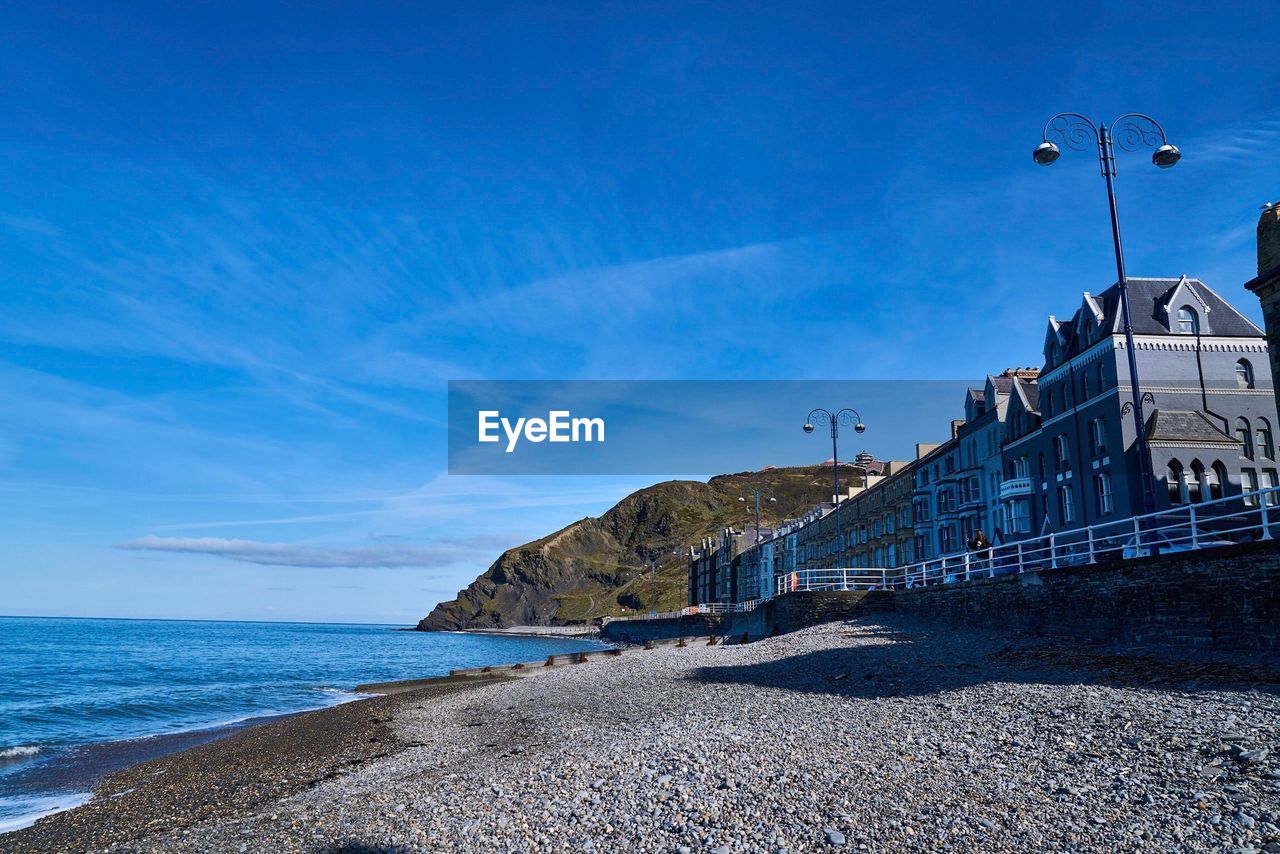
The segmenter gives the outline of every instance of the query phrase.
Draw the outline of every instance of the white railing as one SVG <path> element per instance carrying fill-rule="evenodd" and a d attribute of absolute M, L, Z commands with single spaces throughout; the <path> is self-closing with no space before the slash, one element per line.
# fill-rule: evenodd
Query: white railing
<path fill-rule="evenodd" d="M 753 610 L 772 596 L 761 599 L 757 599 L 736 603 L 709 603 L 691 606 L 685 608 L 678 611 L 658 612 L 650 612 L 642 615 L 607 618 L 609 622 L 626 621 L 668 619 L 705 614 L 745 613 Z"/>
<path fill-rule="evenodd" d="M 1279 487 L 1209 501 L 1172 507 L 1163 511 L 1040 536 L 975 551 L 954 554 L 894 569 L 894 589 L 1009 574 L 1203 549 L 1272 539 L 1277 521 L 1275 508 L 1280 499 Z"/>
<path fill-rule="evenodd" d="M 774 595 L 819 590 L 900 590 L 929 585 L 1141 557 L 1270 540 L 1280 533 L 1280 486 L 1178 507 L 1142 516 L 1131 517 L 1004 544 L 976 551 L 957 553 L 897 568 L 837 568 L 798 570 L 777 577 Z M 740 603 L 713 603 L 691 606 L 678 612 L 621 619 L 652 619 L 699 614 L 750 612 L 772 596 Z"/>
<path fill-rule="evenodd" d="M 898 570 L 881 568 L 825 568 L 800 570 L 778 577 L 776 595 L 781 595 L 790 592 L 826 590 L 843 590 L 892 589 L 892 579 Z"/>

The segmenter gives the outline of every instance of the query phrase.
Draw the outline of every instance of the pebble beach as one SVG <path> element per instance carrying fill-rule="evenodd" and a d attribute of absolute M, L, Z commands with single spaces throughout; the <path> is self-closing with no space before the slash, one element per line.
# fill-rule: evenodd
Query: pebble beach
<path fill-rule="evenodd" d="M 89 805 L 0 838 L 0 850 L 229 851 L 634 851 L 675 852 L 1169 850 L 1280 851 L 1280 677 L 1273 661 L 1228 661 L 1179 650 L 1088 646 L 1046 638 L 1025 640 L 881 618 L 829 624 L 745 645 L 662 645 L 523 678 L 427 687 L 291 718 L 114 775 Z"/>

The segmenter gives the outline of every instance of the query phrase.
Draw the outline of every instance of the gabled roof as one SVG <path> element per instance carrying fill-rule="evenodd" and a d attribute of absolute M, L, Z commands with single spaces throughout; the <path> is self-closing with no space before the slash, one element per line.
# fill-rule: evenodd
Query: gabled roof
<path fill-rule="evenodd" d="M 1201 320 L 1202 334 L 1218 337 L 1264 337 L 1262 330 L 1199 279 L 1183 276 L 1178 278 L 1128 278 L 1128 286 L 1132 331 L 1140 335 L 1162 335 L 1177 334 L 1176 311 L 1184 304 L 1195 309 Z M 1067 359 L 1090 346 L 1088 338 L 1079 335 L 1082 317 L 1086 312 L 1096 319 L 1101 315 L 1101 325 L 1106 334 L 1118 334 L 1124 331 L 1118 285 L 1114 284 L 1097 295 L 1085 294 L 1081 304 L 1069 322 L 1061 322 L 1051 317 L 1045 340 L 1047 354 L 1050 336 L 1061 345 Z"/>
<path fill-rule="evenodd" d="M 988 376 L 987 380 L 998 394 L 1009 394 L 1012 390 L 1014 378 L 1007 376 Z"/>
<path fill-rule="evenodd" d="M 1020 379 L 1015 380 L 1014 388 L 1021 399 L 1026 410 L 1032 412 L 1038 412 L 1039 391 L 1038 382 Z"/>
<path fill-rule="evenodd" d="M 1148 420 L 1147 437 L 1149 443 L 1156 446 L 1164 444 L 1191 445 L 1216 448 L 1240 449 L 1240 441 L 1226 434 L 1208 419 L 1203 412 L 1197 410 L 1189 411 L 1156 410 Z"/>
<path fill-rule="evenodd" d="M 1168 334 L 1171 330 L 1166 324 L 1171 300 L 1189 286 L 1196 299 L 1212 316 L 1210 334 L 1222 337 L 1263 337 L 1264 333 L 1236 309 L 1198 279 L 1183 277 L 1177 279 L 1165 278 L 1129 279 L 1129 296 L 1134 334 Z M 1114 285 L 1101 294 L 1108 316 L 1114 318 L 1116 331 L 1122 331 L 1123 327 L 1120 318 L 1118 285 Z"/>

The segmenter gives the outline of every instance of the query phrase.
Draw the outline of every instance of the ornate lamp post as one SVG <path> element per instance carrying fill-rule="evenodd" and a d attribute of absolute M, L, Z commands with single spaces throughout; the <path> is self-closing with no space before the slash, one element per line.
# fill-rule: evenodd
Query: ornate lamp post
<path fill-rule="evenodd" d="M 1120 131 L 1120 148 L 1132 152 L 1142 147 L 1153 148 L 1152 162 L 1159 168 L 1170 168 L 1180 160 L 1181 154 L 1177 147 L 1169 143 L 1160 124 L 1148 116 L 1136 113 L 1123 115 L 1110 124 L 1097 125 L 1078 113 L 1060 113 L 1046 123 L 1040 144 L 1034 149 L 1033 158 L 1037 164 L 1047 166 L 1055 162 L 1062 154 L 1057 144 L 1050 140 L 1051 135 L 1075 151 L 1085 150 L 1091 142 L 1096 144 L 1101 172 L 1105 180 L 1110 214 L 1119 293 L 1132 396 L 1132 406 L 1142 487 L 1144 515 L 1155 512 L 1155 503 L 1150 455 L 1145 432 L 1144 397 L 1140 390 L 1127 289 L 1127 281 L 1114 187 L 1116 171 L 1114 146 L 1116 130 Z"/>
<path fill-rule="evenodd" d="M 836 534 L 838 546 L 839 568 L 844 568 L 844 543 L 840 522 L 840 495 L 838 469 L 838 427 L 842 423 L 847 426 L 852 425 L 856 433 L 863 433 L 866 427 L 857 411 L 849 408 L 842 409 L 833 414 L 825 409 L 817 408 L 810 412 L 803 427 L 804 433 L 813 433 L 815 429 L 814 422 L 825 423 L 829 426 L 833 449 L 833 492 Z"/>

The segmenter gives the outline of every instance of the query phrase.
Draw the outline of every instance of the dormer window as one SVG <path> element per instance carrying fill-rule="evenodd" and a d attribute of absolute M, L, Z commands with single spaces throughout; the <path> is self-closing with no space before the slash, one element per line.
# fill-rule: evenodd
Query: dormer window
<path fill-rule="evenodd" d="M 1179 334 L 1198 334 L 1200 330 L 1198 314 L 1191 308 L 1184 306 L 1178 310 L 1177 319 Z"/>

